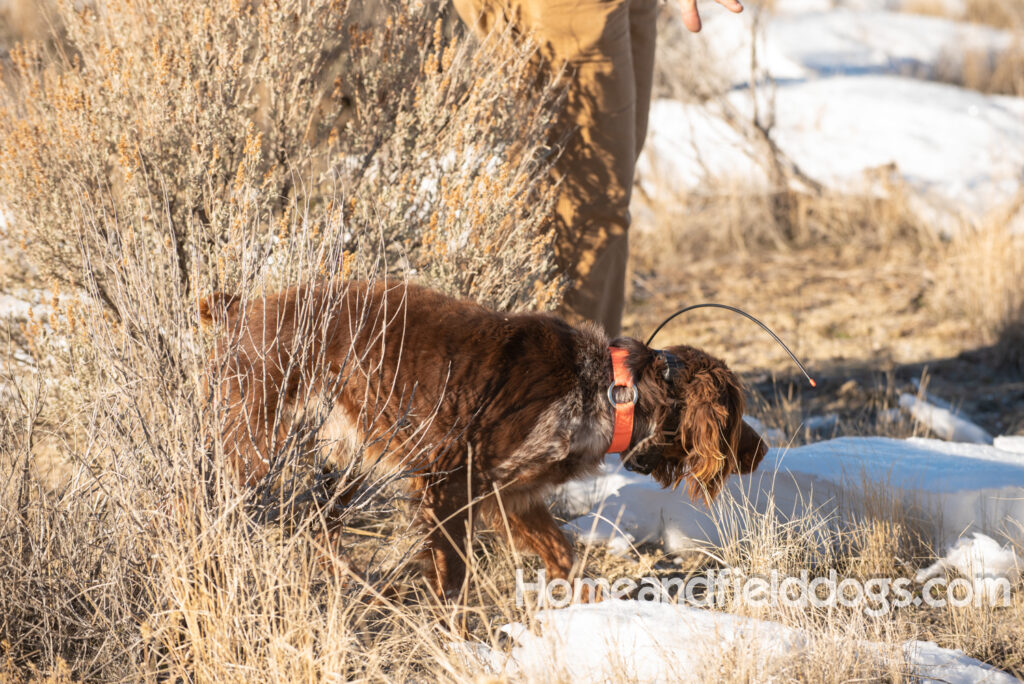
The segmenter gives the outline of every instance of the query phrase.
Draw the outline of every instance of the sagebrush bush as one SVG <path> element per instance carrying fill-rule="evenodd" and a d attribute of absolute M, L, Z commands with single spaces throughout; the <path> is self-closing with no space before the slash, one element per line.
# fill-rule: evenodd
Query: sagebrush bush
<path fill-rule="evenodd" d="M 443 288 L 505 307 L 549 305 L 554 298 L 543 225 L 549 200 L 545 170 L 553 155 L 545 144 L 552 91 L 530 86 L 540 79 L 529 51 L 495 45 L 479 51 L 445 35 L 441 8 L 431 3 L 385 3 L 371 11 L 336 0 L 226 3 L 124 2 L 114 0 L 83 8 L 63 7 L 70 57 L 55 57 L 36 44 L 12 50 L 17 93 L 0 111 L 0 138 L 6 142 L 0 164 L 1 198 L 13 218 L 13 234 L 50 279 L 80 287 L 89 280 L 107 306 L 118 312 L 112 291 L 119 265 L 134 250 L 174 252 L 173 271 L 161 275 L 179 282 L 188 293 L 244 286 L 232 270 L 244 251 L 267 257 L 289 234 L 288 213 L 301 206 L 317 213 L 322 237 L 344 233 L 350 252 L 362 243 L 388 256 L 392 270 L 417 268 Z"/>
<path fill-rule="evenodd" d="M 427 600 L 421 613 L 400 612 L 379 590 L 410 560 L 412 543 L 400 526 L 382 535 L 346 537 L 345 556 L 363 555 L 359 574 L 330 552 L 339 522 L 328 532 L 316 486 L 321 462 L 303 463 L 308 424 L 290 423 L 276 483 L 254 494 L 234 488 L 219 468 L 220 407 L 211 392 L 211 333 L 198 325 L 197 299 L 218 290 L 251 296 L 300 282 L 331 277 L 415 279 L 504 309 L 547 308 L 557 303 L 560 284 L 553 274 L 546 220 L 551 204 L 549 127 L 559 102 L 528 46 L 505 34 L 475 45 L 454 31 L 446 3 L 394 2 L 104 0 L 62 4 L 63 50 L 29 44 L 12 50 L 11 90 L 0 107 L 0 203 L 7 215 L 9 237 L 26 252 L 53 293 L 46 312 L 5 333 L 0 400 L 0 679 L 38 672 L 91 680 L 155 679 L 224 680 L 390 677 L 404 679 L 442 654 L 438 617 Z M 340 526 L 394 515 L 394 492 L 386 487 L 399 473 L 380 479 L 340 516 Z M 404 665 L 387 655 L 400 647 Z"/>

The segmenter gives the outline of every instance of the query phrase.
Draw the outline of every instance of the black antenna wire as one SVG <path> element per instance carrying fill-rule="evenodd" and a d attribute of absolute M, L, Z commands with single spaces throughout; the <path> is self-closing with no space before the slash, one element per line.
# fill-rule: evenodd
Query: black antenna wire
<path fill-rule="evenodd" d="M 715 303 L 703 303 L 686 307 L 675 312 L 661 323 L 650 336 L 645 345 L 649 347 L 656 336 L 667 324 L 680 315 L 695 309 L 704 308 L 718 308 L 727 310 L 743 316 L 760 326 L 764 330 L 785 350 L 806 377 L 812 387 L 816 387 L 816 381 L 811 377 L 802 363 L 783 341 L 765 324 L 753 316 L 742 310 L 733 306 Z"/>

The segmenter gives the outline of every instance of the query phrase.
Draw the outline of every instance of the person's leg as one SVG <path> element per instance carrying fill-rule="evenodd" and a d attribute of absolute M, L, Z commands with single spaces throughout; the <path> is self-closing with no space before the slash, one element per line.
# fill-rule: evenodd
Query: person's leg
<path fill-rule="evenodd" d="M 627 210 L 615 218 L 624 217 L 621 223 L 605 223 L 607 231 L 589 231 L 575 244 L 566 246 L 566 252 L 577 261 L 567 267 L 566 271 L 572 279 L 558 312 L 573 324 L 590 319 L 601 324 L 610 339 L 621 335 L 621 323 L 625 305 L 629 245 L 628 234 L 629 215 Z M 586 223 L 579 230 L 587 230 Z M 596 212 L 591 217 L 599 218 Z"/>
<path fill-rule="evenodd" d="M 566 109 L 561 133 L 566 136 L 563 151 L 554 171 L 556 179 L 562 184 L 556 210 L 556 257 L 571 283 L 560 313 L 571 319 L 591 319 L 603 324 L 610 337 L 620 332 L 628 251 L 629 204 L 635 153 L 635 101 L 628 0 L 521 0 L 521 21 L 540 44 L 545 56 L 556 65 L 567 63 L 569 82 Z"/>
<path fill-rule="evenodd" d="M 460 15 L 477 32 L 493 30 L 503 17 L 516 17 L 518 27 L 536 40 L 544 57 L 557 69 L 567 63 L 567 104 L 555 137 L 564 140 L 564 149 L 552 173 L 561 186 L 555 217 L 556 255 L 562 272 L 571 280 L 561 312 L 571 319 L 590 319 L 602 323 L 610 336 L 619 335 L 623 310 L 628 252 L 629 203 L 636 155 L 637 103 L 632 42 L 635 30 L 630 13 L 630 0 L 453 0 Z M 648 76 L 643 111 L 644 129 L 650 89 Z M 644 8 L 651 0 L 640 0 Z"/>
<path fill-rule="evenodd" d="M 653 82 L 657 28 L 658 0 L 630 0 L 630 29 L 636 99 L 635 136 L 635 156 L 639 158 L 647 133 Z"/>

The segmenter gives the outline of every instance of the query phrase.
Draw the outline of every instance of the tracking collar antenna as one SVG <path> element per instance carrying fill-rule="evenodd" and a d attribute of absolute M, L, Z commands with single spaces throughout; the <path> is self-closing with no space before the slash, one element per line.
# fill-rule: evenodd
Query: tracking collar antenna
<path fill-rule="evenodd" d="M 724 309 L 743 316 L 760 326 L 764 330 L 785 350 L 807 379 L 811 387 L 816 387 L 817 383 L 810 375 L 802 363 L 784 342 L 763 322 L 739 308 L 727 305 L 715 303 L 702 303 L 680 309 L 664 320 L 649 337 L 646 343 L 649 348 L 658 333 L 671 321 L 682 314 L 700 308 L 717 308 Z"/>

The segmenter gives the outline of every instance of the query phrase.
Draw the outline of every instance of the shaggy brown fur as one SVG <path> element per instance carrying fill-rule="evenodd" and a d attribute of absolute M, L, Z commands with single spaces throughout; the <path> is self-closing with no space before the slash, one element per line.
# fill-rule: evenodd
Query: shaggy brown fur
<path fill-rule="evenodd" d="M 593 325 L 572 326 L 551 314 L 502 314 L 415 285 L 334 281 L 300 286 L 248 303 L 218 294 L 200 303 L 203 319 L 220 321 L 225 327 L 211 366 L 226 408 L 223 447 L 239 480 L 252 485 L 266 475 L 275 455 L 288 448 L 288 426 L 326 396 L 330 406 L 318 437 L 324 445 L 351 436 L 367 446 L 364 458 L 413 471 L 419 521 L 429 530 L 422 566 L 435 589 L 449 596 L 461 588 L 465 574 L 464 552 L 472 519 L 481 516 L 497 531 L 510 529 L 515 541 L 542 556 L 550 578 L 569 578 L 574 552 L 544 503 L 554 486 L 596 472 L 613 437 L 613 412 L 606 395 L 612 376 L 609 343 L 629 349 L 628 364 L 639 391 L 631 448 L 622 459 L 642 458 L 656 466 L 651 475 L 665 488 L 687 480 L 690 497 L 712 499 L 730 473 L 754 470 L 766 451 L 758 436 L 742 420 L 744 401 L 739 381 L 721 361 L 687 345 L 667 349 L 682 362 L 670 369 L 665 356 L 629 337 L 610 341 Z"/>

